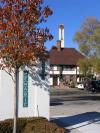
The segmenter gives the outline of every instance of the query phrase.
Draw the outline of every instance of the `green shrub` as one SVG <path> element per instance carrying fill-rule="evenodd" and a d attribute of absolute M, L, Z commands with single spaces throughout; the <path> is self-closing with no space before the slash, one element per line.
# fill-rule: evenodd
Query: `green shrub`
<path fill-rule="evenodd" d="M 71 80 L 69 87 L 74 88 L 75 88 L 75 83 L 72 81 Z"/>
<path fill-rule="evenodd" d="M 39 117 L 35 117 L 31 118 L 18 118 L 17 121 L 17 133 L 64 133 L 64 129 L 59 127 L 54 123 L 48 122 L 49 121 L 45 118 Z M 13 120 L 11 119 L 7 119 L 9 120 L 1 121 L 0 124 L 0 133 L 12 133 L 13 131 Z"/>

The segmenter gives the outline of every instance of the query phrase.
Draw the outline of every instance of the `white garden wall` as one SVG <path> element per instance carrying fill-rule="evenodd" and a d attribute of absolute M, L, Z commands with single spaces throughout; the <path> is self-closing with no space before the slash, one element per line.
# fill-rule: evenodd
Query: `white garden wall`
<path fill-rule="evenodd" d="M 37 64 L 37 66 L 33 68 L 32 69 L 28 76 L 28 107 L 23 107 L 23 72 L 22 70 L 19 74 L 19 82 L 18 99 L 18 117 L 26 117 L 41 116 L 45 117 L 49 119 L 49 88 L 50 90 L 49 81 L 49 77 L 48 73 L 49 69 L 48 65 L 46 63 L 46 74 L 47 72 L 46 78 L 45 80 L 41 80 L 41 77 L 39 75 L 41 71 L 41 65 L 38 61 Z M 7 73 L 2 70 L 0 70 L 0 120 L 8 119 L 9 118 L 13 118 L 13 114 L 14 97 L 14 89 L 13 82 L 11 78 Z"/>

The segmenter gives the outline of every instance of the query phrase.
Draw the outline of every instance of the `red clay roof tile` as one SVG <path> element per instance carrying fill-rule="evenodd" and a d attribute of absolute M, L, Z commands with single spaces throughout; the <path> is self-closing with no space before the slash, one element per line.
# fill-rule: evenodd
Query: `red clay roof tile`
<path fill-rule="evenodd" d="M 74 48 L 62 48 L 61 51 L 59 51 L 55 48 L 52 48 L 50 52 L 50 64 L 53 65 L 77 65 L 78 60 L 81 59 L 85 58 L 83 55 Z"/>

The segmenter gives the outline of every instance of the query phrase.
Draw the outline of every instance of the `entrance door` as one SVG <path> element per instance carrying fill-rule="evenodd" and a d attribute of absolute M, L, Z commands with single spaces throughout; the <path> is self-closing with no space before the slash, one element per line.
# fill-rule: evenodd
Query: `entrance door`
<path fill-rule="evenodd" d="M 53 86 L 57 86 L 58 85 L 57 82 L 57 77 L 53 77 Z"/>

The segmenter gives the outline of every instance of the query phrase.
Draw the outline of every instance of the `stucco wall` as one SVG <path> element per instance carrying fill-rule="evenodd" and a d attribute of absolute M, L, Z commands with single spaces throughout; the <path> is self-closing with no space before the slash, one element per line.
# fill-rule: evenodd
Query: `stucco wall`
<path fill-rule="evenodd" d="M 1 75 L 0 76 L 1 80 L 0 81 L 1 82 L 0 85 L 0 120 L 7 118 L 12 118 L 13 116 L 13 112 L 14 98 L 13 99 L 14 94 L 12 93 L 14 93 L 13 84 L 11 77 L 6 73 L 4 71 L 0 71 Z"/>
<path fill-rule="evenodd" d="M 36 67 L 32 68 L 32 70 L 30 70 L 28 84 L 28 107 L 23 107 L 23 72 L 22 70 L 19 74 L 19 82 L 18 99 L 18 116 L 21 117 L 25 117 L 41 116 L 45 117 L 49 119 L 49 91 L 50 87 L 49 84 L 48 65 L 46 65 L 46 71 L 47 73 L 46 78 L 45 80 L 41 80 L 41 77 L 39 76 L 39 72 L 41 72 L 41 64 L 38 62 Z M 14 96 L 14 87 L 13 82 L 11 78 L 7 73 L 2 70 L 0 70 L 0 120 L 11 118 L 13 118 L 13 114 Z"/>

